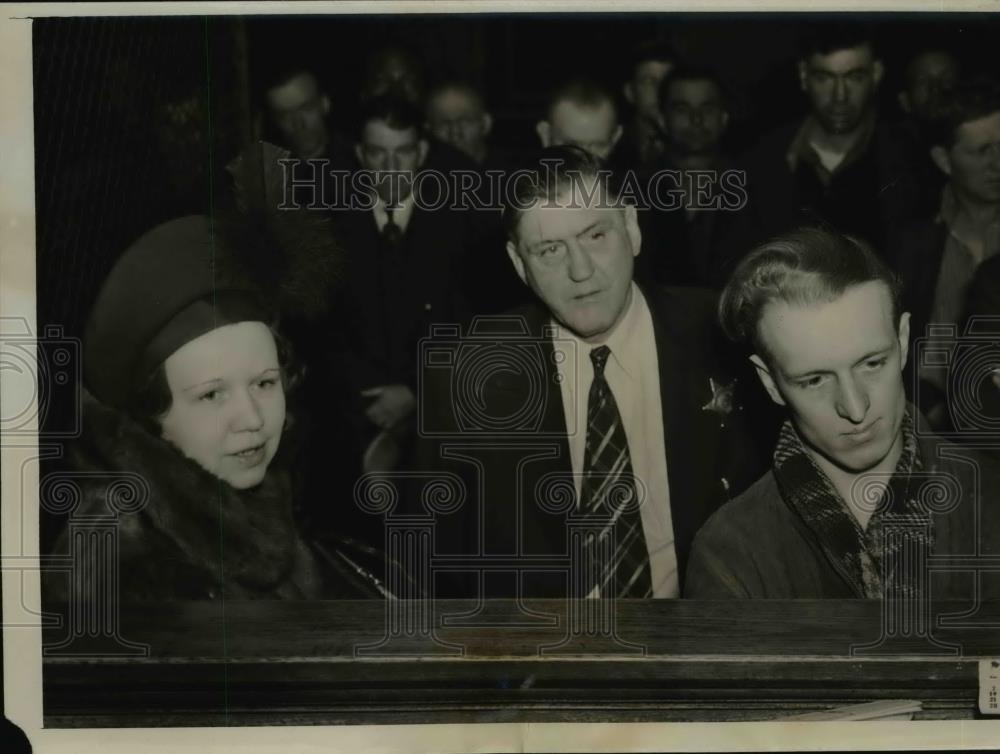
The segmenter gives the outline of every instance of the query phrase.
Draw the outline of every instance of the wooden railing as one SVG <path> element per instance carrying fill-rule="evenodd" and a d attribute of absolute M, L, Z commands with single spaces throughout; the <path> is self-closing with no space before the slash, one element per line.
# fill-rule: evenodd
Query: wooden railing
<path fill-rule="evenodd" d="M 764 720 L 851 703 L 890 699 L 920 700 L 923 718 L 971 718 L 977 715 L 978 658 L 1000 656 L 1000 604 L 987 604 L 970 617 L 947 619 L 968 610 L 968 604 L 935 605 L 929 633 L 902 626 L 886 632 L 882 603 L 874 601 L 777 601 L 709 602 L 656 600 L 619 602 L 615 611 L 616 636 L 594 632 L 567 637 L 568 605 L 559 601 L 534 601 L 520 607 L 512 601 L 435 603 L 430 614 L 431 635 L 419 633 L 419 621 L 387 623 L 386 603 L 380 601 L 199 603 L 150 604 L 123 614 L 119 636 L 86 636 L 63 625 L 45 631 L 44 692 L 46 726 L 69 727 L 535 721 L 659 721 Z"/>

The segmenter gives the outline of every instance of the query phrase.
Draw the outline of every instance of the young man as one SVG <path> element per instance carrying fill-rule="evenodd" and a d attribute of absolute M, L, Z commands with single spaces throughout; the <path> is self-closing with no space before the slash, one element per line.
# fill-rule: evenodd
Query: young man
<path fill-rule="evenodd" d="M 725 331 L 753 349 L 751 359 L 769 396 L 789 412 L 775 449 L 772 469 L 746 492 L 715 514 L 695 538 L 685 595 L 696 598 L 879 598 L 891 586 L 896 591 L 917 588 L 898 567 L 901 546 L 939 555 L 967 554 L 997 541 L 995 515 L 977 509 L 980 490 L 995 489 L 996 471 L 982 460 L 941 451 L 941 443 L 925 433 L 921 417 L 907 401 L 901 373 L 909 352 L 909 313 L 901 312 L 899 282 L 864 242 L 822 230 L 804 229 L 781 236 L 756 249 L 739 265 L 721 297 L 719 310 Z M 934 597 L 972 594 L 972 576 L 950 571 L 933 576 Z M 914 536 L 902 546 L 894 536 L 894 527 L 914 525 Z"/>
<path fill-rule="evenodd" d="M 982 263 L 1000 254 L 1000 86 L 993 82 L 979 81 L 964 84 L 956 88 L 944 102 L 932 141 L 931 157 L 946 180 L 936 217 L 910 221 L 901 225 L 893 235 L 892 258 L 903 279 L 905 303 L 913 315 L 914 335 L 924 337 L 927 324 L 955 326 L 959 323 L 967 288 Z M 945 398 L 945 369 L 925 364 L 916 365 L 925 387 L 921 392 L 922 408 L 933 422 L 938 422 Z"/>
<path fill-rule="evenodd" d="M 645 42 L 637 46 L 632 56 L 627 78 L 623 86 L 624 98 L 633 109 L 633 117 L 626 127 L 619 147 L 628 166 L 641 171 L 652 169 L 664 154 L 663 129 L 659 104 L 659 91 L 661 83 L 677 64 L 675 52 L 666 44 L 661 42 Z"/>
<path fill-rule="evenodd" d="M 440 553 L 470 556 L 468 570 L 473 573 L 490 558 L 507 564 L 505 577 L 493 571 L 472 587 L 480 595 L 561 597 L 575 594 L 569 583 L 587 586 L 575 596 L 679 597 L 691 536 L 713 510 L 754 476 L 753 447 L 742 432 L 742 416 L 735 408 L 734 387 L 714 346 L 711 297 L 700 291 L 639 288 L 632 279 L 641 240 L 634 207 L 619 204 L 599 161 L 578 146 L 544 149 L 520 174 L 505 211 L 510 261 L 539 301 L 481 325 L 488 339 L 466 337 L 447 358 L 437 357 L 425 367 L 422 429 L 431 441 L 424 446 L 425 470 L 445 469 L 464 481 L 469 494 L 456 514 L 439 516 L 436 541 Z M 570 519 L 613 508 L 613 499 L 639 501 L 616 518 L 619 550 L 601 573 L 564 569 L 571 549 Z"/>
<path fill-rule="evenodd" d="M 601 160 L 608 160 L 622 135 L 623 129 L 613 94 L 599 83 L 586 79 L 576 79 L 566 83 L 554 91 L 549 100 L 544 119 L 536 123 L 536 131 L 543 147 L 570 145 L 583 149 Z"/>
<path fill-rule="evenodd" d="M 864 27 L 825 24 L 804 37 L 798 68 L 799 84 L 809 104 L 808 115 L 765 136 L 744 160 L 747 169 L 751 205 L 762 240 L 805 223 L 825 223 L 840 231 L 859 236 L 883 251 L 887 231 L 898 217 L 911 211 L 913 188 L 902 152 L 876 113 L 877 93 L 885 70 Z"/>

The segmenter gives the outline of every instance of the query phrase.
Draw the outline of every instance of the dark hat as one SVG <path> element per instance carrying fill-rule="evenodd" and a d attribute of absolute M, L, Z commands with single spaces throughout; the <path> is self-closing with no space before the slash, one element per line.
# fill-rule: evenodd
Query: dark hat
<path fill-rule="evenodd" d="M 246 321 L 268 321 L 267 312 L 254 285 L 240 271 L 235 256 L 215 231 L 208 216 L 188 216 L 164 223 L 139 238 L 118 260 L 99 293 L 86 329 L 83 345 L 84 384 L 101 402 L 120 408 L 126 406 L 134 390 L 151 371 L 184 344 L 223 325 Z"/>

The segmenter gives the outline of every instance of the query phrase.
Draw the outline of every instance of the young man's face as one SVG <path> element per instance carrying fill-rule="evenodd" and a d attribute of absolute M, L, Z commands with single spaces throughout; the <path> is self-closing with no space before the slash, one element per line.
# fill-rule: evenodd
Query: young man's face
<path fill-rule="evenodd" d="M 329 98 L 320 91 L 317 81 L 311 74 L 303 72 L 267 92 L 267 101 L 271 117 L 281 134 L 286 146 L 296 155 L 303 158 L 317 157 L 326 146 L 327 136 L 326 117 L 330 108 Z"/>
<path fill-rule="evenodd" d="M 873 281 L 851 287 L 834 301 L 802 306 L 779 301 L 766 305 L 758 327 L 759 338 L 769 357 L 757 354 L 752 357 L 765 387 L 775 402 L 788 407 L 794 425 L 806 446 L 846 472 L 859 473 L 872 469 L 887 457 L 900 440 L 900 430 L 906 404 L 901 372 L 908 353 L 909 314 L 903 314 L 898 325 L 894 322 L 891 295 L 885 283 Z"/>
<path fill-rule="evenodd" d="M 618 121 L 615 109 L 611 103 L 605 101 L 596 107 L 583 106 L 571 101 L 561 101 L 554 107 L 550 117 L 550 122 L 539 124 L 539 132 L 544 146 L 574 145 L 601 159 L 608 158 L 622 134 L 622 127 Z"/>
<path fill-rule="evenodd" d="M 587 342 L 601 342 L 621 319 L 629 302 L 634 260 L 639 251 L 640 237 L 635 208 L 602 208 L 598 206 L 546 206 L 543 202 L 523 213 L 519 220 L 517 244 L 508 241 L 507 250 L 518 274 L 545 303 L 558 321 Z M 569 205 L 569 192 L 558 197 L 558 204 Z M 587 192 L 592 190 L 592 181 L 584 181 Z M 599 191 L 591 205 L 600 201 Z"/>
<path fill-rule="evenodd" d="M 941 51 L 930 51 L 919 56 L 913 60 L 908 68 L 905 88 L 900 97 L 900 104 L 904 110 L 921 120 L 928 121 L 934 117 L 940 105 L 943 95 L 956 84 L 959 74 L 957 61 L 948 53 Z"/>
<path fill-rule="evenodd" d="M 361 143 L 356 145 L 356 155 L 363 169 L 376 172 L 377 192 L 386 204 L 392 205 L 408 197 L 411 192 L 414 174 L 422 166 L 429 148 L 425 140 L 421 139 L 416 128 L 396 129 L 381 120 L 372 120 L 364 127 Z"/>
<path fill-rule="evenodd" d="M 659 120 L 658 92 L 660 84 L 673 67 L 671 63 L 667 61 L 648 60 L 638 64 L 635 68 L 633 77 L 625 86 L 625 97 L 635 108 L 638 115 L 654 122 Z"/>
<path fill-rule="evenodd" d="M 801 87 L 810 100 L 813 113 L 827 132 L 831 134 L 849 134 L 858 128 L 866 114 L 870 111 L 883 71 L 881 62 L 874 59 L 871 49 L 866 44 L 855 48 L 835 51 L 826 55 L 815 54 L 800 63 L 799 70 Z"/>
<path fill-rule="evenodd" d="M 957 130 L 955 144 L 949 149 L 934 147 L 932 155 L 939 167 L 947 173 L 954 188 L 964 199 L 980 204 L 1000 204 L 1000 111 L 963 124 Z"/>
<path fill-rule="evenodd" d="M 427 102 L 427 127 L 440 140 L 460 150 L 475 160 L 479 160 L 486 150 L 486 139 L 492 125 L 492 120 L 478 99 L 470 93 L 461 89 L 456 88 L 440 91 Z"/>
<path fill-rule="evenodd" d="M 664 123 L 668 141 L 672 149 L 682 154 L 703 154 L 715 152 L 718 148 L 728 122 L 728 114 L 724 106 L 721 93 L 715 84 L 708 80 L 679 80 L 671 84 L 664 101 Z"/>

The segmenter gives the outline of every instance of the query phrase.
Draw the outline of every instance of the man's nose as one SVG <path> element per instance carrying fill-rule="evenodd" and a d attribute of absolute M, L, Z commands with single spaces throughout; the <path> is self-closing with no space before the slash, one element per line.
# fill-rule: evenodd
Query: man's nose
<path fill-rule="evenodd" d="M 263 415 L 256 399 L 247 388 L 236 393 L 234 397 L 234 411 L 232 425 L 234 431 L 258 431 L 263 427 L 264 423 Z"/>
<path fill-rule="evenodd" d="M 834 88 L 833 95 L 834 101 L 840 103 L 847 100 L 847 85 L 845 80 L 840 77 L 835 77 L 834 82 Z"/>
<path fill-rule="evenodd" d="M 864 419 L 870 406 L 870 401 L 866 390 L 853 376 L 840 380 L 836 408 L 838 415 L 854 424 L 860 424 Z"/>
<path fill-rule="evenodd" d="M 570 241 L 568 247 L 568 253 L 569 275 L 574 282 L 581 282 L 586 280 L 593 275 L 595 268 L 588 252 L 581 247 L 576 241 Z"/>

